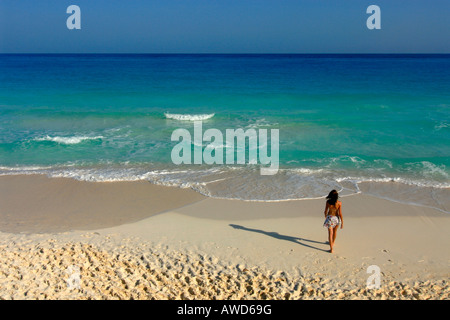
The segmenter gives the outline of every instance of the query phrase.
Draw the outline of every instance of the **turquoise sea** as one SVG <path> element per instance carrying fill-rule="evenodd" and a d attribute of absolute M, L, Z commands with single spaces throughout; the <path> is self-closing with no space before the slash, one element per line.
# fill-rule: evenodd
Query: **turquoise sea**
<path fill-rule="evenodd" d="M 0 55 L 0 175 L 44 173 L 52 177 L 70 177 L 75 179 L 93 181 L 147 180 L 153 183 L 193 189 L 211 197 L 267 201 L 324 197 L 333 188 L 345 196 L 361 192 L 397 201 L 432 207 L 450 213 L 450 55 L 6 55 Z M 171 149 L 178 143 L 171 141 L 171 133 L 178 128 L 185 128 L 193 132 L 194 119 L 203 119 L 203 129 L 279 129 L 280 171 L 274 176 L 261 176 L 258 164 L 232 165 L 174 165 L 171 160 Z"/>

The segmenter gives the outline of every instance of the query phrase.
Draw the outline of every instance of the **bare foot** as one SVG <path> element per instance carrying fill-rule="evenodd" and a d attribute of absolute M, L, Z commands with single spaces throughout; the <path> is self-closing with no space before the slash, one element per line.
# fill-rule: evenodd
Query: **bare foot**
<path fill-rule="evenodd" d="M 331 253 L 333 253 L 333 249 L 332 248 L 328 251 Z"/>

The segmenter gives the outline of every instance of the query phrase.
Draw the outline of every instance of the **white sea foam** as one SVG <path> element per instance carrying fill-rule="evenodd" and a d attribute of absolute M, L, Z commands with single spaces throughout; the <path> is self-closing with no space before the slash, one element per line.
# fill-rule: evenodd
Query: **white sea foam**
<path fill-rule="evenodd" d="M 2 170 L 14 172 L 18 170 L 28 171 L 39 170 L 51 169 L 53 167 L 51 166 L 28 166 L 16 167 L 12 167 L 0 166 L 0 170 Z"/>
<path fill-rule="evenodd" d="M 391 161 L 384 159 L 375 159 L 374 161 L 375 163 L 384 165 L 392 169 L 393 167 L 393 165 Z"/>
<path fill-rule="evenodd" d="M 244 128 L 247 129 L 257 129 L 263 127 L 276 126 L 279 124 L 277 123 L 269 123 L 265 118 L 261 118 L 261 119 L 250 120 L 248 125 Z"/>
<path fill-rule="evenodd" d="M 450 124 L 444 121 L 439 122 L 441 123 L 435 125 L 434 128 L 436 131 L 440 130 L 444 128 L 450 128 Z"/>
<path fill-rule="evenodd" d="M 448 173 L 446 171 L 446 166 L 444 165 L 439 165 L 439 166 L 428 161 L 423 161 L 419 162 L 409 163 L 404 164 L 406 165 L 406 170 L 412 172 L 420 172 L 423 176 L 428 178 L 439 177 L 446 179 L 450 178 L 449 177 Z"/>
<path fill-rule="evenodd" d="M 253 166 L 213 167 L 199 169 L 183 168 L 154 168 L 146 165 L 136 166 L 123 164 L 119 165 L 111 165 L 96 167 L 75 167 L 71 166 L 53 167 L 0 167 L 0 175 L 23 174 L 46 174 L 50 177 L 59 177 L 70 178 L 83 181 L 103 182 L 122 181 L 148 181 L 154 184 L 182 188 L 190 188 L 208 197 L 249 201 L 276 202 L 322 198 L 331 190 L 336 188 L 343 197 L 361 192 L 396 201 L 432 207 L 445 212 L 450 212 L 450 204 L 447 199 L 450 191 L 450 184 L 446 181 L 440 182 L 423 178 L 417 179 L 410 177 L 399 177 L 352 175 L 347 172 L 328 169 L 317 169 L 303 168 L 281 169 L 277 175 L 269 177 L 261 176 L 258 168 Z"/>
<path fill-rule="evenodd" d="M 215 114 L 216 113 L 208 114 L 180 114 L 164 113 L 165 117 L 169 119 L 179 120 L 184 121 L 197 121 L 206 120 L 212 118 Z"/>
<path fill-rule="evenodd" d="M 33 140 L 38 141 L 50 141 L 62 144 L 77 144 L 86 140 L 95 140 L 101 139 L 105 138 L 102 136 L 93 136 L 95 137 L 87 136 L 76 136 L 66 137 L 56 136 L 52 137 L 47 135 L 47 136 L 39 138 L 36 138 Z"/>

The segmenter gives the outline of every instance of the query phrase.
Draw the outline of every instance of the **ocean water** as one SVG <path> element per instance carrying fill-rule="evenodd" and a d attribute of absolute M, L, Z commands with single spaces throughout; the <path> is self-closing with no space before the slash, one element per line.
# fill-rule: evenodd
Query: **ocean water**
<path fill-rule="evenodd" d="M 360 192 L 397 201 L 432 207 L 450 213 L 450 55 L 0 55 L 0 175 L 44 173 L 52 177 L 70 177 L 75 179 L 93 181 L 147 180 L 153 183 L 193 189 L 212 197 L 264 201 L 277 201 L 323 197 L 333 188 L 346 197 Z M 280 170 L 275 176 L 261 176 L 258 164 L 200 165 L 173 165 L 170 151 L 178 143 L 170 140 L 174 129 L 184 128 L 192 132 L 194 120 L 202 120 L 203 129 L 216 128 L 225 133 L 225 129 L 279 129 Z"/>

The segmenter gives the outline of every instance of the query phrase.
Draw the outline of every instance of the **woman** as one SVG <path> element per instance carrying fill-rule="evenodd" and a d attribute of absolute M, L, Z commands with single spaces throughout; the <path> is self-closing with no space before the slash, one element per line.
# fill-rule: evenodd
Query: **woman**
<path fill-rule="evenodd" d="M 332 190 L 326 198 L 327 199 L 324 213 L 326 218 L 323 226 L 328 228 L 328 232 L 330 248 L 330 253 L 333 253 L 333 248 L 337 233 L 337 230 L 340 222 L 341 226 L 341 230 L 343 228 L 342 203 L 338 199 L 338 193 L 336 190 Z"/>

